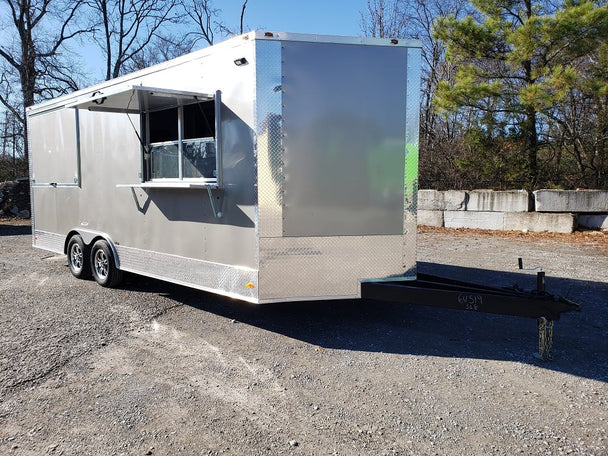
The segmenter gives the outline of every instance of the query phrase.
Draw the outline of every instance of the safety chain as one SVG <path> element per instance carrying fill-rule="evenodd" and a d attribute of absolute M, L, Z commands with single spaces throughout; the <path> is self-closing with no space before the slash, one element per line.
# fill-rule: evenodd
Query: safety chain
<path fill-rule="evenodd" d="M 539 340 L 539 349 L 538 358 L 544 361 L 552 360 L 553 336 L 553 326 L 554 322 L 548 320 L 544 317 L 540 317 L 538 320 Z"/>

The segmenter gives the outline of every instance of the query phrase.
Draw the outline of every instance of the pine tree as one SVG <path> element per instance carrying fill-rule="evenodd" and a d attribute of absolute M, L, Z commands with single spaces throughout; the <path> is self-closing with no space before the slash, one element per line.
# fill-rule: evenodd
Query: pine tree
<path fill-rule="evenodd" d="M 526 158 L 521 165 L 529 187 L 535 187 L 539 177 L 539 135 L 551 123 L 552 107 L 583 87 L 598 94 L 608 94 L 608 78 L 598 56 L 608 44 L 608 9 L 605 1 L 567 0 L 557 7 L 546 1 L 520 0 L 472 0 L 476 13 L 461 20 L 448 16 L 438 19 L 435 30 L 436 36 L 446 44 L 446 58 L 460 67 L 454 83 L 442 82 L 439 86 L 436 100 L 439 108 L 449 112 L 471 109 L 487 122 L 482 128 L 513 132 L 517 135 Z M 587 71 L 580 72 L 582 60 Z"/>

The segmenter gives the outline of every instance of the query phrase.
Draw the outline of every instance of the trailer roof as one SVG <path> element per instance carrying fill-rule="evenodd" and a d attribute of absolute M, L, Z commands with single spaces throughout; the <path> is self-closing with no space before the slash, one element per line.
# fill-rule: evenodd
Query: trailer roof
<path fill-rule="evenodd" d="M 241 43 L 258 40 L 285 41 L 293 41 L 317 43 L 349 44 L 356 45 L 392 47 L 421 48 L 421 40 L 365 37 L 354 37 L 263 31 L 252 31 L 246 34 L 234 37 L 214 45 L 190 53 L 174 59 L 85 88 L 72 93 L 39 103 L 26 108 L 27 115 L 34 115 L 68 106 L 89 109 L 94 109 L 96 104 L 99 108 L 101 103 L 95 103 L 94 98 L 100 102 L 104 95 L 97 97 L 95 92 L 110 93 L 114 94 L 125 91 L 125 83 L 127 84 L 135 79 L 169 68 L 184 64 L 193 60 L 215 52 L 219 52 L 222 48 L 229 48 Z M 165 88 L 153 88 L 155 92 L 168 94 L 173 90 Z M 202 95 L 191 92 L 180 92 L 185 94 Z M 129 84 L 128 89 L 139 86 Z M 89 103 L 84 102 L 88 98 Z"/>
<path fill-rule="evenodd" d="M 282 32 L 260 31 L 253 31 L 241 37 L 244 39 L 268 40 L 287 41 L 297 41 L 342 44 L 354 44 L 376 46 L 387 46 L 410 47 L 421 48 L 421 41 L 416 39 L 380 38 L 374 37 L 354 37 L 346 36 L 326 35 L 306 34 Z"/>

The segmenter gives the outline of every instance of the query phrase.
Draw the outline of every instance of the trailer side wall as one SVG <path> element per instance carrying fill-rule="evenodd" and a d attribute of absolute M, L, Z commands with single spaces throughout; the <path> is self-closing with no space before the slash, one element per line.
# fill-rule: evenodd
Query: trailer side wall
<path fill-rule="evenodd" d="M 124 184 L 139 184 L 142 174 L 142 155 L 140 118 L 138 114 L 90 111 L 66 107 L 75 97 L 67 97 L 62 105 L 57 104 L 50 110 L 39 109 L 29 115 L 33 167 L 34 246 L 62 253 L 67 234 L 73 230 L 106 234 L 116 245 L 121 269 L 250 300 L 256 300 L 257 290 L 246 287 L 246 283 L 257 282 L 257 244 L 255 220 L 255 208 L 257 200 L 253 129 L 254 65 L 237 66 L 234 62 L 239 57 L 254 62 L 253 42 L 233 42 L 213 52 L 195 54 L 193 58 L 180 60 L 157 71 L 138 73 L 91 88 L 89 92 L 123 86 L 136 85 L 208 93 L 220 90 L 222 96 L 221 121 L 223 188 L 220 192 L 214 191 L 215 203 L 223 215 L 216 218 L 206 189 L 124 187 Z M 81 162 L 81 179 L 74 185 L 75 165 Z M 49 185 L 69 179 L 71 186 Z M 79 137 L 78 145 L 79 160 L 76 160 L 76 130 Z M 76 111 L 80 122 L 75 123 Z"/>

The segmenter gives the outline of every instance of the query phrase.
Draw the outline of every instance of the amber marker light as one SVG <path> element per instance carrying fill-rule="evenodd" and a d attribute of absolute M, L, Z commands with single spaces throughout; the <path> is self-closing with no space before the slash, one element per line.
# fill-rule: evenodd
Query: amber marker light
<path fill-rule="evenodd" d="M 256 288 L 255 287 L 255 285 L 253 283 L 249 282 L 245 284 L 246 287 L 250 289 Z"/>

